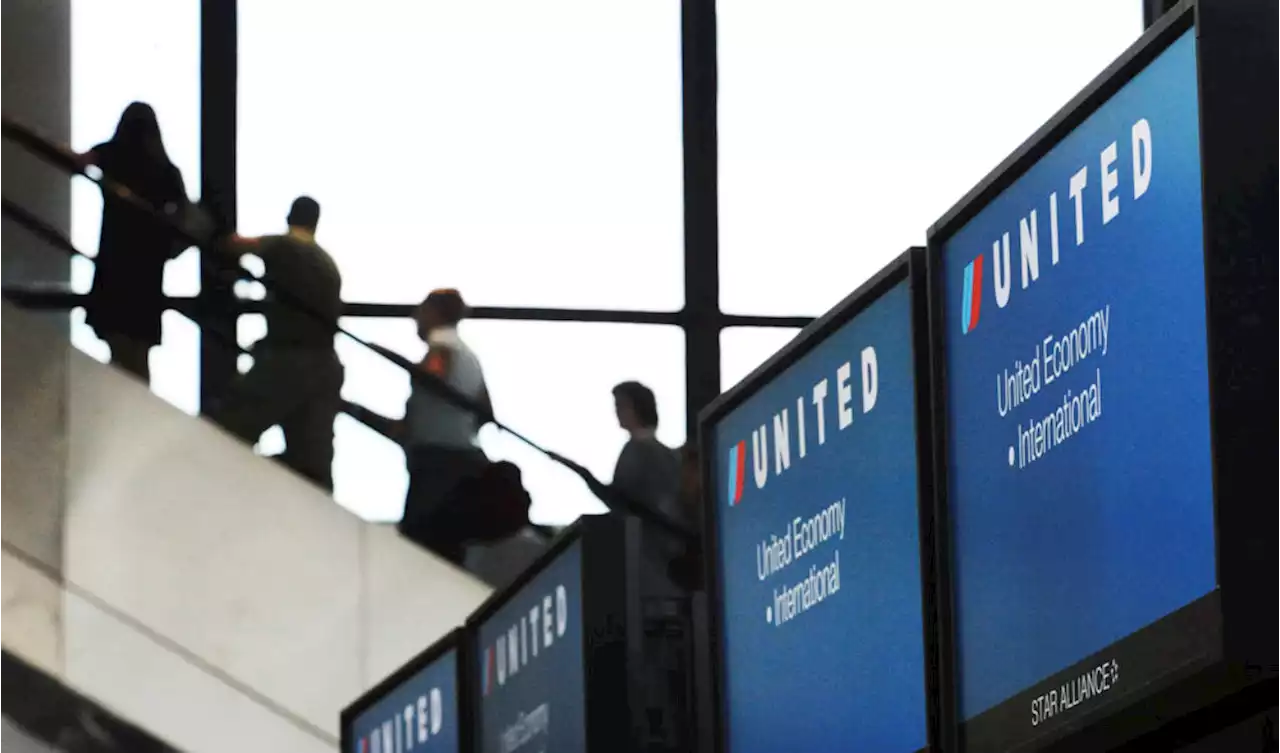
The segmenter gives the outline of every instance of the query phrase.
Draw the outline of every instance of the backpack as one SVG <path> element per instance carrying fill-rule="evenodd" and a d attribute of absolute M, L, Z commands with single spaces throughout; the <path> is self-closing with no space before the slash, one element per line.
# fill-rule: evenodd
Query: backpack
<path fill-rule="evenodd" d="M 477 475 L 463 481 L 454 492 L 454 507 L 464 513 L 466 542 L 489 543 L 508 538 L 518 533 L 529 525 L 529 513 L 531 498 L 523 486 L 521 472 L 518 466 L 506 461 L 491 462 Z"/>

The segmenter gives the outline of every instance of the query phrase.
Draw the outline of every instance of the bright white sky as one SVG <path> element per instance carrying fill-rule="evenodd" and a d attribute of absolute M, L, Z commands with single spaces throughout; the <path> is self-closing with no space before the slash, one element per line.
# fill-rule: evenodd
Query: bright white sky
<path fill-rule="evenodd" d="M 675 310 L 683 305 L 679 0 L 500 0 L 334 3 L 305 0 L 256 0 L 240 4 L 239 232 L 278 232 L 292 197 L 307 192 L 323 204 L 319 238 L 342 267 L 347 300 L 414 303 L 433 287 L 456 286 L 473 304 Z M 910 245 L 924 243 L 925 229 L 1141 33 L 1140 0 L 911 0 L 867 5 L 838 0 L 729 0 L 719 3 L 721 305 L 728 313 L 819 315 Z M 664 442 L 684 442 L 683 335 L 678 329 L 657 326 L 475 321 L 463 330 L 484 361 L 498 417 L 537 441 L 579 461 L 606 480 L 624 439 L 612 415 L 611 386 L 628 378 L 648 383 L 658 395 Z M 73 0 L 73 143 L 82 150 L 109 137 L 121 110 L 136 98 L 156 107 L 169 151 L 194 198 L 199 188 L 199 4 L 193 0 Z M 399 449 L 342 416 L 336 427 L 335 495 L 341 504 L 370 519 L 398 519 L 407 478 Z M 601 507 L 574 476 L 493 429 L 481 437 L 489 455 L 521 465 L 538 522 L 563 523 Z M 154 390 L 189 413 L 198 403 L 198 347 L 195 326 L 172 311 L 164 319 L 164 344 L 152 354 Z M 347 397 L 392 416 L 401 414 L 409 385 L 403 373 L 343 341 Z M 722 334 L 724 387 L 737 382 L 790 338 L 794 331 L 744 328 Z M 346 320 L 356 334 L 415 357 L 423 349 L 407 320 Z M 83 251 L 95 249 L 101 198 L 82 181 L 73 193 L 73 239 Z M 193 251 L 168 265 L 165 291 L 180 296 L 199 291 L 198 266 Z M 101 359 L 106 347 L 79 325 L 73 341 Z M 75 265 L 72 283 L 87 290 L 93 265 Z M 245 319 L 240 329 L 245 344 L 262 335 L 262 324 Z M 272 453 L 283 446 L 274 429 L 261 444 Z"/>

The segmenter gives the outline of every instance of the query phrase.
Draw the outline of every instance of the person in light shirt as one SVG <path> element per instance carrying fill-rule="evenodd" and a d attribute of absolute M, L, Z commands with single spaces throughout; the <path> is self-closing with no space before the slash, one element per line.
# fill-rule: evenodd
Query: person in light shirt
<path fill-rule="evenodd" d="M 451 401 L 419 380 L 414 380 L 403 419 L 398 423 L 398 433 L 405 452 L 410 481 L 400 528 L 401 533 L 460 564 L 465 556 L 465 542 L 457 524 L 462 517 L 447 509 L 462 484 L 478 479 L 489 467 L 489 461 L 479 446 L 478 431 L 493 411 L 480 358 L 461 337 L 457 329 L 468 309 L 457 289 L 440 289 L 430 292 L 415 314 L 419 335 L 429 348 L 425 357 L 416 368 L 444 384 L 480 409 L 481 415 Z"/>

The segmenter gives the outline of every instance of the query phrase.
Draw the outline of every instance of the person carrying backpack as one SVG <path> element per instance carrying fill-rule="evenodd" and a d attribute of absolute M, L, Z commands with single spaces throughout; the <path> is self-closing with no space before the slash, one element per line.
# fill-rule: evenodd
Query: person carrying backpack
<path fill-rule="evenodd" d="M 348 411 L 403 446 L 410 480 L 403 515 L 398 527 L 401 534 L 460 566 L 469 542 L 493 541 L 515 533 L 528 524 L 529 498 L 522 485 L 519 468 L 508 462 L 491 463 L 478 444 L 478 429 L 492 417 L 492 408 L 480 360 L 459 334 L 457 327 L 468 310 L 459 292 L 450 288 L 432 291 L 415 312 L 419 335 L 429 347 L 425 359 L 410 368 L 424 377 L 414 379 L 403 419 L 387 419 L 359 406 L 348 406 Z M 441 385 L 470 405 L 465 406 L 443 394 Z"/>

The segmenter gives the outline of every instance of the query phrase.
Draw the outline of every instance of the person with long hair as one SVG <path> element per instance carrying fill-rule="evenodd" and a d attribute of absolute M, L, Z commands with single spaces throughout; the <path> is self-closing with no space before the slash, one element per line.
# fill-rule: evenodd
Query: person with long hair
<path fill-rule="evenodd" d="M 87 301 L 87 323 L 110 348 L 113 363 L 149 382 L 149 352 L 161 339 L 161 317 L 164 311 L 163 274 L 165 264 L 183 250 L 176 233 L 153 217 L 105 190 L 102 220 L 92 288 Z M 188 202 L 181 173 L 166 153 L 154 110 L 146 103 L 134 102 L 124 109 L 112 138 L 81 156 L 82 163 L 99 167 L 105 176 L 127 187 L 130 192 L 152 205 L 176 216 Z"/>

